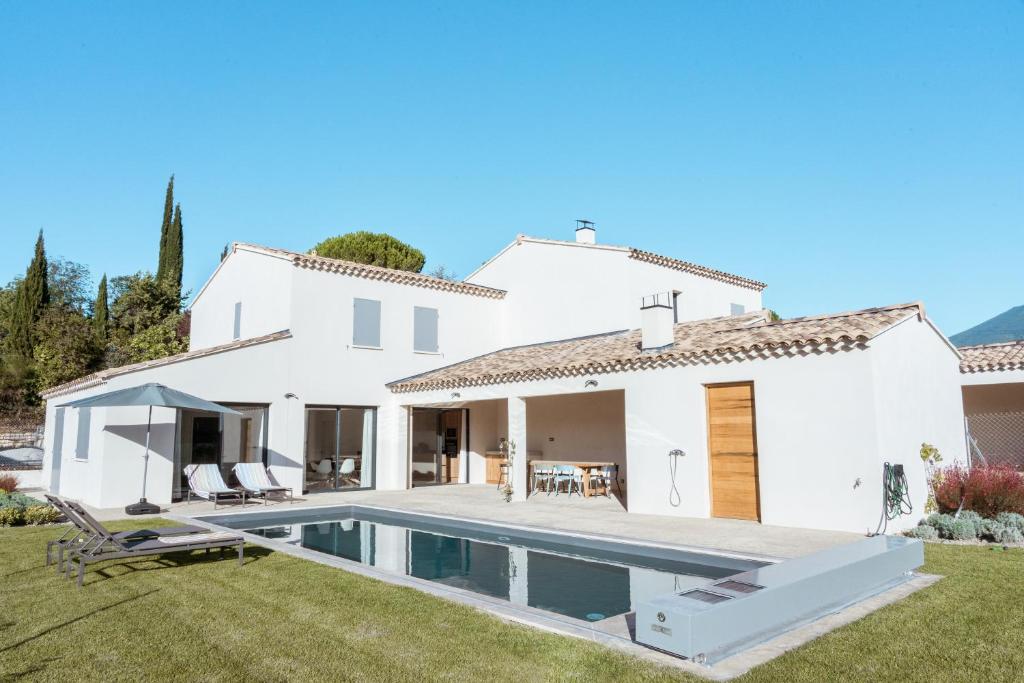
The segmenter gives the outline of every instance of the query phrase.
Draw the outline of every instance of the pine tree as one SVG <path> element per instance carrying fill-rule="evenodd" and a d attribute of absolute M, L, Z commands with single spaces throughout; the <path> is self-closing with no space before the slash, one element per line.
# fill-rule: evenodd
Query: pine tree
<path fill-rule="evenodd" d="M 167 243 L 172 227 L 172 219 L 174 203 L 174 175 L 172 174 L 167 187 L 165 197 L 165 203 L 161 228 L 157 272 L 157 280 L 163 280 L 167 275 L 168 262 L 167 257 Z"/>
<path fill-rule="evenodd" d="M 12 351 L 25 358 L 31 358 L 34 340 L 34 325 L 49 302 L 48 269 L 43 234 L 41 229 L 36 242 L 34 257 L 26 271 L 25 277 L 19 285 L 11 320 L 11 327 L 8 342 Z"/>
<path fill-rule="evenodd" d="M 107 278 L 105 273 L 100 281 L 98 291 L 93 310 L 93 328 L 98 341 L 102 344 L 106 342 L 108 335 L 108 326 L 109 312 L 107 288 Z"/>
<path fill-rule="evenodd" d="M 181 208 L 179 203 L 175 208 L 172 224 L 166 241 L 166 260 L 164 280 L 173 287 L 174 292 L 179 295 L 181 290 L 183 265 L 183 232 Z"/>

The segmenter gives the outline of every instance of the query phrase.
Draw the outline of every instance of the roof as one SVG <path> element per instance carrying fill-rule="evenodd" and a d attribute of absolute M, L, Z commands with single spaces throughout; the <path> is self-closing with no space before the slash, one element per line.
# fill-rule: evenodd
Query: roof
<path fill-rule="evenodd" d="M 51 388 L 41 393 L 41 397 L 48 400 L 55 397 L 102 384 L 111 378 L 140 371 L 186 361 L 289 338 L 291 334 L 288 329 L 278 332 L 216 346 L 181 353 L 161 358 L 99 371 Z"/>
<path fill-rule="evenodd" d="M 359 263 L 344 260 L 244 243 L 235 243 L 233 247 L 288 259 L 297 267 L 326 272 L 425 288 L 497 299 L 503 298 L 507 292 L 500 289 L 458 281 L 454 281 L 414 272 Z"/>
<path fill-rule="evenodd" d="M 963 357 L 961 364 L 961 372 L 968 373 L 999 371 L 1024 370 L 1024 340 L 1010 342 L 963 347 L 959 349 Z"/>
<path fill-rule="evenodd" d="M 640 330 L 620 331 L 579 338 L 509 348 L 388 384 L 392 391 L 398 393 L 536 380 L 556 377 L 577 376 L 714 362 L 735 361 L 860 348 L 877 335 L 912 316 L 925 320 L 924 307 L 919 302 L 836 314 L 798 318 L 771 322 L 768 311 L 679 323 L 674 326 L 674 345 L 645 353 L 640 348 Z"/>
<path fill-rule="evenodd" d="M 969 329 L 952 336 L 950 340 L 958 346 L 974 346 L 989 345 L 1024 340 L 1024 305 L 1020 305 L 1006 311 Z"/>
<path fill-rule="evenodd" d="M 515 241 L 511 243 L 467 277 L 467 280 L 472 278 L 484 268 L 513 246 L 526 242 L 622 252 L 627 254 L 629 258 L 659 266 L 700 276 L 759 291 L 765 289 L 765 283 L 686 261 L 626 246 L 617 246 L 598 243 L 583 243 L 572 241 L 557 240 L 518 235 Z"/>

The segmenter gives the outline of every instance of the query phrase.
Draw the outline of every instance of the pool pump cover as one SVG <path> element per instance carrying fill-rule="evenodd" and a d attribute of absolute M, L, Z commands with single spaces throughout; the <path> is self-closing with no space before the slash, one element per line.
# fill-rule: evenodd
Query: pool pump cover
<path fill-rule="evenodd" d="M 901 537 L 877 536 L 731 576 L 698 588 L 658 597 L 640 604 L 636 616 L 636 640 L 651 647 L 695 660 L 699 663 L 711 663 L 779 634 L 908 580 L 912 572 L 924 563 L 923 544 L 918 540 Z"/>

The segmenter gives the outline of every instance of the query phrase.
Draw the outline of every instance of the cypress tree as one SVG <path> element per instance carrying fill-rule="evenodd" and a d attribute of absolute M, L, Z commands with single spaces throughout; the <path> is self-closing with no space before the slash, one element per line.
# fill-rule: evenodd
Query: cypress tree
<path fill-rule="evenodd" d="M 11 318 L 10 341 L 11 350 L 25 358 L 31 358 L 34 339 L 34 325 L 49 302 L 48 267 L 42 230 L 40 230 L 35 247 L 35 254 L 17 291 L 15 303 Z"/>
<path fill-rule="evenodd" d="M 107 288 L 107 276 L 104 274 L 100 281 L 97 296 L 94 304 L 93 315 L 93 327 L 97 338 L 101 343 L 105 343 L 107 339 L 108 329 L 109 310 Z"/>
<path fill-rule="evenodd" d="M 172 227 L 172 215 L 174 204 L 174 175 L 172 174 L 168 183 L 165 196 L 165 202 L 161 229 L 157 271 L 156 275 L 158 280 L 164 279 L 168 273 L 168 264 L 167 243 Z"/>
<path fill-rule="evenodd" d="M 182 282 L 183 260 L 183 230 L 180 203 L 175 208 L 172 224 L 167 237 L 166 250 L 165 281 L 173 287 L 176 294 L 180 295 Z"/>

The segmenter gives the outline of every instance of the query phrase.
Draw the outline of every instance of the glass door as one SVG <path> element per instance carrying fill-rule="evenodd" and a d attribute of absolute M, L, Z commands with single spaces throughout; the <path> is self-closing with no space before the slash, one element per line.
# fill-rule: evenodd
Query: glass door
<path fill-rule="evenodd" d="M 374 484 L 376 429 L 376 411 L 373 407 L 306 407 L 305 468 L 305 491 L 372 488 Z"/>

